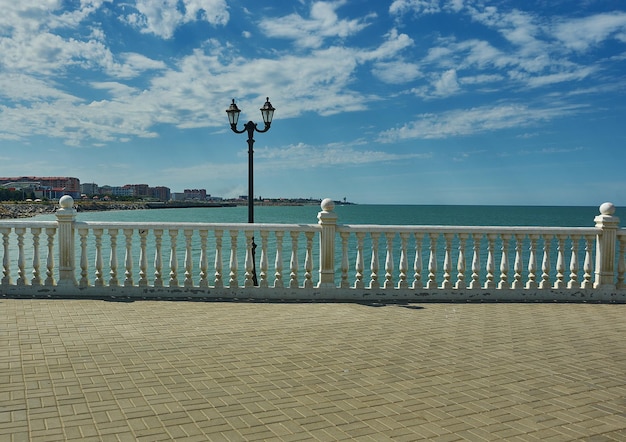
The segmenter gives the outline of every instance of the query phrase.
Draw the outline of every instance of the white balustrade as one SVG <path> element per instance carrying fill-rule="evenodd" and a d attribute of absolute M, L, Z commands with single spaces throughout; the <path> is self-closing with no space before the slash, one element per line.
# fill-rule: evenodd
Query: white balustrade
<path fill-rule="evenodd" d="M 612 206 L 603 205 L 593 227 L 386 226 L 338 224 L 332 205 L 326 202 L 316 224 L 133 223 L 99 222 L 77 222 L 72 204 L 65 200 L 58 221 L 0 221 L 3 254 L 0 294 L 23 294 L 38 287 L 61 287 L 69 294 L 74 286 L 78 294 L 106 296 L 108 290 L 117 295 L 174 296 L 178 293 L 190 293 L 194 296 L 288 298 L 366 299 L 370 296 L 410 299 L 436 295 L 439 300 L 461 300 L 477 294 L 495 299 L 521 300 L 532 294 L 537 299 L 594 299 L 594 292 L 607 294 L 604 299 L 626 303 L 626 231 L 620 228 Z M 40 270 L 42 233 L 47 247 L 45 281 Z M 255 236 L 260 239 L 259 257 L 253 252 Z M 164 265 L 168 270 L 168 282 L 164 283 Z M 369 275 L 366 283 L 365 263 L 369 263 Z M 214 255 L 213 269 L 209 269 L 209 258 Z M 60 267 L 55 267 L 55 256 L 58 252 Z M 384 279 L 380 279 L 381 263 L 384 269 Z M 150 268 L 149 256 L 155 257 Z M 411 261 L 413 274 L 408 276 Z M 255 271 L 259 284 L 254 284 Z M 225 250 L 229 258 L 224 263 Z"/>

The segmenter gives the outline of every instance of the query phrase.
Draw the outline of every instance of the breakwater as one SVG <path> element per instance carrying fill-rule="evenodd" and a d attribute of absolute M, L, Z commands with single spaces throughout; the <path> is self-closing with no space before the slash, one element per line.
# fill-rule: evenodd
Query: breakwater
<path fill-rule="evenodd" d="M 0 204 L 0 219 L 26 218 L 43 214 L 54 213 L 58 207 L 57 203 L 49 202 L 43 202 L 39 203 L 4 203 Z M 128 202 L 96 202 L 88 201 L 84 202 L 80 201 L 76 204 L 77 211 L 97 211 L 120 210 L 128 210 L 149 209 L 148 203 Z"/>

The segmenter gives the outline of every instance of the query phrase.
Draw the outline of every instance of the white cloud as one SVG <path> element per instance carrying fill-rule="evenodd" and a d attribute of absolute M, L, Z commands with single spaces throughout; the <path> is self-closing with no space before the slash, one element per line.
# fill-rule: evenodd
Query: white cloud
<path fill-rule="evenodd" d="M 408 83 L 421 76 L 422 76 L 417 65 L 416 64 L 399 61 L 393 61 L 391 62 L 384 62 L 376 63 L 372 71 L 375 76 L 385 83 L 396 84 Z"/>
<path fill-rule="evenodd" d="M 560 118 L 580 112 L 580 108 L 576 106 L 565 106 L 549 108 L 532 108 L 522 105 L 501 105 L 492 107 L 487 106 L 476 108 L 450 111 L 439 114 L 427 114 L 419 115 L 417 119 L 402 126 L 382 132 L 379 136 L 379 141 L 387 143 L 406 139 L 436 139 L 471 135 L 483 132 L 531 126 L 538 123 Z"/>
<path fill-rule="evenodd" d="M 171 38 L 178 27 L 186 23 L 201 20 L 205 21 L 214 26 L 227 24 L 230 17 L 225 0 L 137 0 L 136 7 L 139 14 L 128 14 L 125 18 L 126 22 L 139 28 L 145 33 L 151 33 L 166 39 Z"/>
<path fill-rule="evenodd" d="M 622 12 L 615 12 L 608 14 L 599 14 L 588 17 L 574 19 L 567 21 L 562 21 L 556 24 L 554 34 L 567 48 L 577 51 L 585 51 L 610 38 L 616 38 L 623 41 L 626 33 L 626 13 Z"/>
<path fill-rule="evenodd" d="M 443 73 L 434 83 L 434 94 L 440 96 L 449 96 L 459 91 L 459 85 L 457 79 L 457 75 L 456 70 L 452 69 Z"/>

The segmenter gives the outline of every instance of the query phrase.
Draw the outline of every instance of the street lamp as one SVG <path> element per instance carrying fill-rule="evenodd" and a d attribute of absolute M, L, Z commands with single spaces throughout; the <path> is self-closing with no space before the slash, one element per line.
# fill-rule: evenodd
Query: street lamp
<path fill-rule="evenodd" d="M 232 131 L 238 134 L 248 132 L 248 223 L 254 223 L 253 177 L 253 150 L 254 140 L 253 135 L 255 131 L 261 133 L 267 132 L 270 128 L 275 109 L 269 101 L 266 97 L 266 101 L 261 109 L 260 109 L 264 123 L 264 128 L 260 130 L 255 122 L 249 120 L 241 131 L 236 128 L 241 110 L 236 106 L 234 98 L 228 109 L 226 110 Z M 256 273 L 255 254 L 256 245 L 253 237 L 252 240 L 253 276 L 252 277 L 254 285 L 258 285 Z"/>

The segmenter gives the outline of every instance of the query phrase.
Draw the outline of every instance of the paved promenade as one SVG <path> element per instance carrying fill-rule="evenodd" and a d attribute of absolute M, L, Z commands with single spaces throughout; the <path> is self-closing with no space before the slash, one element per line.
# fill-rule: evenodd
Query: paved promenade
<path fill-rule="evenodd" d="M 131 303 L 90 300 L 24 300 L 0 299 L 0 441 L 52 441 L 61 440 L 126 441 L 191 440 L 196 441 L 295 440 L 448 441 L 461 440 L 626 441 L 626 305 L 542 304 L 426 304 L 394 305 L 165 302 L 141 301 Z"/>

